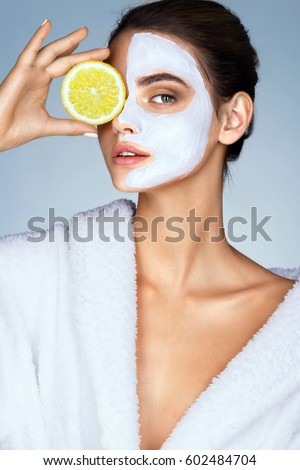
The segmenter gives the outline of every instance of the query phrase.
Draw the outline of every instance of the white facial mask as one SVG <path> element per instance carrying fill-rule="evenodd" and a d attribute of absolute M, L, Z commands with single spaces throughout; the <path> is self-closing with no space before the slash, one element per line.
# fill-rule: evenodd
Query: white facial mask
<path fill-rule="evenodd" d="M 213 110 L 212 104 L 196 62 L 190 54 L 175 43 L 155 34 L 147 33 L 138 33 L 133 36 L 129 47 L 127 61 L 127 82 L 129 93 L 124 109 L 118 118 L 121 123 L 128 123 L 134 125 L 138 132 L 137 134 L 129 134 L 123 137 L 122 141 L 140 145 L 144 147 L 154 155 L 154 159 L 147 166 L 144 159 L 141 166 L 128 172 L 125 181 L 128 186 L 136 188 L 147 188 L 158 185 L 188 174 L 202 159 L 208 142 Z M 165 72 L 172 73 L 189 82 L 194 89 L 195 93 L 189 105 L 182 111 L 169 114 L 151 113 L 144 110 L 136 103 L 136 79 L 143 75 L 152 72 Z"/>

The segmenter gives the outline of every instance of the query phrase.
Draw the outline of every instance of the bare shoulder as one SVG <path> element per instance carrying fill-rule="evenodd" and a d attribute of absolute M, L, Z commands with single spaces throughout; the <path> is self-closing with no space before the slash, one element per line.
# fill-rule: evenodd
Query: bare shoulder
<path fill-rule="evenodd" d="M 283 277 L 265 269 L 262 267 L 256 271 L 256 276 L 252 278 L 252 285 L 243 299 L 249 301 L 248 305 L 253 314 L 252 319 L 259 318 L 266 321 L 270 315 L 275 312 L 277 308 L 285 299 L 287 295 L 293 288 L 297 281 Z M 258 312 L 263 312 L 262 316 Z M 255 314 L 259 314 L 258 318 Z"/>
<path fill-rule="evenodd" d="M 287 278 L 269 270 L 257 263 L 240 252 L 236 252 L 238 255 L 240 266 L 239 272 L 241 273 L 241 286 L 242 290 L 245 294 L 249 293 L 249 295 L 262 295 L 265 299 L 269 298 L 271 302 L 273 300 L 284 298 L 288 291 L 293 288 L 294 284 L 298 281 L 294 279 Z"/>
<path fill-rule="evenodd" d="M 262 274 L 261 281 L 257 286 L 263 289 L 271 295 L 280 297 L 284 296 L 289 290 L 293 288 L 294 285 L 297 281 L 293 279 L 286 278 L 267 270 L 263 268 L 267 273 Z"/>
<path fill-rule="evenodd" d="M 237 283 L 237 288 L 233 297 L 238 306 L 238 310 L 243 312 L 249 314 L 250 324 L 252 321 L 255 327 L 255 322 L 266 321 L 270 315 L 275 312 L 277 308 L 284 300 L 289 291 L 292 290 L 297 280 L 286 278 L 267 269 L 253 260 L 238 252 L 239 265 L 238 267 L 239 279 Z"/>

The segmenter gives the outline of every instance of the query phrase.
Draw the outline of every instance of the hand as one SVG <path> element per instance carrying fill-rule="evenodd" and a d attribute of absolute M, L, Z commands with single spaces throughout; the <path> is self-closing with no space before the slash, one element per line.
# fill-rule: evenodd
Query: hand
<path fill-rule="evenodd" d="M 66 74 L 71 67 L 84 60 L 105 60 L 109 55 L 109 49 L 105 48 L 91 50 L 83 53 L 71 54 L 88 34 L 87 28 L 82 28 L 41 48 L 43 42 L 51 30 L 51 24 L 48 19 L 34 34 L 25 48 L 20 55 L 14 67 L 0 86 L 0 151 L 11 149 L 37 138 L 56 135 L 82 135 L 86 133 L 97 133 L 96 128 L 86 123 L 67 119 L 58 119 L 50 116 L 46 110 L 45 105 L 52 79 Z"/>

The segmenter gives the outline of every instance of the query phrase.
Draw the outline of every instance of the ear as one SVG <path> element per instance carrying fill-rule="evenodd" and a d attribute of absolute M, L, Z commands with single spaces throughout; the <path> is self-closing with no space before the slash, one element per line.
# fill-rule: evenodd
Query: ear
<path fill-rule="evenodd" d="M 240 139 L 245 133 L 250 124 L 253 114 L 254 105 L 250 96 L 244 92 L 238 92 L 227 102 L 222 104 L 220 110 L 220 114 L 221 126 L 219 134 L 219 142 L 225 145 L 231 145 Z"/>

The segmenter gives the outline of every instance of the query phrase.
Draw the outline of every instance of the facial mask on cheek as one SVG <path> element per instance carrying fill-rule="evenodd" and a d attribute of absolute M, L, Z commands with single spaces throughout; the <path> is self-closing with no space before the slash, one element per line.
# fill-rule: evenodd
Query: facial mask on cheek
<path fill-rule="evenodd" d="M 176 44 L 160 36 L 149 33 L 138 33 L 133 36 L 129 47 L 127 62 L 127 82 L 129 93 L 124 109 L 118 118 L 120 122 L 129 123 L 136 127 L 138 133 L 124 136 L 122 141 L 139 144 L 151 152 L 155 158 L 147 166 L 144 160 L 141 166 L 128 172 L 125 181 L 128 186 L 138 188 L 147 188 L 167 182 L 175 178 L 183 176 L 193 170 L 202 159 L 208 142 L 213 110 L 212 104 L 196 62 L 189 53 Z M 190 103 L 183 111 L 169 114 L 150 113 L 145 111 L 137 104 L 136 99 L 135 81 L 139 76 L 156 71 L 164 71 L 175 74 L 186 80 L 193 86 L 195 93 Z"/>

